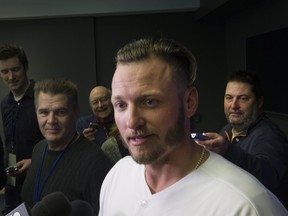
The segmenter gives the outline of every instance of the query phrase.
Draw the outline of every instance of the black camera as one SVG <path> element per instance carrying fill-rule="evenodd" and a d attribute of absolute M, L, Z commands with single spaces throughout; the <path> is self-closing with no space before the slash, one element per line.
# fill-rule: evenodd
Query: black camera
<path fill-rule="evenodd" d="M 15 164 L 15 166 L 11 166 L 6 168 L 6 173 L 9 174 L 7 173 L 12 173 L 18 170 L 18 168 Z"/>
<path fill-rule="evenodd" d="M 100 127 L 97 123 L 91 122 L 90 121 L 89 128 L 94 128 L 92 129 L 98 130 Z"/>

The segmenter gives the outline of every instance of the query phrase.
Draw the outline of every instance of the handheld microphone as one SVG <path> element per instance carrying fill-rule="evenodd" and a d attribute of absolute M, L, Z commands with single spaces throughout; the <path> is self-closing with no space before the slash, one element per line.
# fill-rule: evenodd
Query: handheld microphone
<path fill-rule="evenodd" d="M 43 198 L 40 202 L 36 203 L 31 210 L 31 212 L 32 216 L 70 216 L 70 215 L 72 208 L 70 202 L 66 196 L 61 192 L 54 192 L 50 194 L 49 194 Z"/>
<path fill-rule="evenodd" d="M 71 202 L 72 211 L 71 212 L 70 216 L 93 216 L 93 211 L 94 211 L 92 207 L 88 202 L 81 200 L 75 200 Z"/>

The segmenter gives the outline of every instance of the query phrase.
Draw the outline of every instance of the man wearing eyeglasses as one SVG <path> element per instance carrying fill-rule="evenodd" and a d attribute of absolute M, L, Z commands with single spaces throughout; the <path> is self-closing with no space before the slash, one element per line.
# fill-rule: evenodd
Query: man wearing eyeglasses
<path fill-rule="evenodd" d="M 111 98 L 111 90 L 103 86 L 97 86 L 91 90 L 89 97 L 89 103 L 93 114 L 91 115 L 80 117 L 77 122 L 77 131 L 84 134 L 85 137 L 97 144 L 101 145 L 105 142 L 109 135 L 111 128 L 114 123 L 114 116 L 113 107 L 110 100 Z"/>

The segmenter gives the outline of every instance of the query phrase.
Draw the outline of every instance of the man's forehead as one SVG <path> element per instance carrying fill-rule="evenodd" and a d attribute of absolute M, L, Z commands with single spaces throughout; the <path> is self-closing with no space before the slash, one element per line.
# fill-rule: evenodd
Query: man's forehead
<path fill-rule="evenodd" d="M 16 56 L 11 57 L 6 59 L 0 59 L 0 64 L 5 64 L 9 63 L 12 64 L 10 63 L 17 64 L 21 64 L 19 58 Z"/>
<path fill-rule="evenodd" d="M 161 78 L 156 76 L 156 77 L 150 75 L 146 77 L 133 77 L 129 76 L 125 78 L 123 76 L 115 77 L 115 79 L 113 79 L 112 86 L 112 100 L 115 100 L 116 98 L 120 99 L 127 98 L 134 98 L 145 97 L 149 96 L 156 95 L 170 94 L 170 91 L 175 90 L 176 86 L 171 77 L 167 77 L 163 76 Z"/>
<path fill-rule="evenodd" d="M 235 89 L 238 88 L 238 89 L 241 88 L 250 90 L 252 88 L 251 84 L 244 82 L 234 81 L 229 82 L 227 84 L 227 88 Z"/>
<path fill-rule="evenodd" d="M 242 82 L 238 82 L 232 81 L 234 82 L 229 82 L 227 85 L 225 93 L 228 94 L 232 94 L 232 93 L 234 94 L 249 95 L 253 94 L 252 90 L 252 86 L 248 83 Z"/>
<path fill-rule="evenodd" d="M 139 62 L 135 62 L 127 64 L 118 64 L 112 80 L 112 88 L 116 86 L 117 85 L 131 85 L 149 82 L 159 82 L 172 79 L 172 75 L 170 66 L 166 63 L 158 59 L 150 59 L 143 61 Z"/>
<path fill-rule="evenodd" d="M 99 89 L 95 89 L 91 92 L 90 97 L 94 97 L 92 98 L 96 97 L 107 96 L 108 95 L 108 91 L 106 89 L 102 88 L 97 88 Z"/>

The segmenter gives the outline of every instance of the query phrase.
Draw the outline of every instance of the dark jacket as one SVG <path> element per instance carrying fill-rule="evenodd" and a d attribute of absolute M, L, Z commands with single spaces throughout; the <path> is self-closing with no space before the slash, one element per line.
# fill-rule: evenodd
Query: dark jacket
<path fill-rule="evenodd" d="M 73 142 L 69 144 L 65 151 L 52 151 L 47 149 L 47 142 L 44 140 L 38 143 L 33 150 L 32 162 L 27 174 L 22 190 L 22 199 L 31 209 L 35 204 L 35 190 L 41 199 L 47 195 L 54 192 L 63 192 L 70 201 L 77 200 L 82 200 L 86 201 L 92 205 L 94 209 L 94 215 L 97 215 L 99 210 L 99 198 L 101 185 L 106 175 L 113 165 L 100 148 L 101 147 L 91 142 L 82 135 Z"/>
<path fill-rule="evenodd" d="M 83 116 L 77 119 L 76 129 L 79 133 L 83 133 L 83 131 L 84 129 L 89 127 L 90 122 L 96 123 L 98 125 L 96 135 L 96 140 L 93 142 L 100 146 L 104 143 L 109 136 L 109 132 L 113 122 L 115 121 L 110 122 L 105 125 L 101 124 L 100 123 L 96 121 L 96 119 L 94 115 L 90 115 L 86 116 Z"/>
<path fill-rule="evenodd" d="M 231 144 L 224 157 L 235 164 L 249 172 L 262 182 L 265 186 L 277 195 L 280 188 L 287 187 L 287 179 L 286 181 L 288 162 L 288 142 L 284 132 L 263 113 L 257 119 L 250 127 L 240 135 L 236 137 L 232 140 L 232 128 L 230 124 L 226 125 L 221 131 L 220 134 L 225 137 Z"/>
<path fill-rule="evenodd" d="M 1 110 L 4 130 L 5 140 L 5 144 L 8 152 L 16 154 L 17 158 L 17 162 L 23 159 L 31 158 L 33 149 L 36 143 L 43 139 L 43 137 L 40 131 L 35 110 L 34 97 L 34 81 L 31 80 L 29 87 L 24 95 L 20 101 L 16 102 L 11 91 L 1 102 Z"/>
<path fill-rule="evenodd" d="M 6 176 L 4 162 L 4 151 L 3 147 L 4 147 L 3 145 L 1 135 L 0 138 L 0 190 L 5 186 L 6 180 Z"/>

